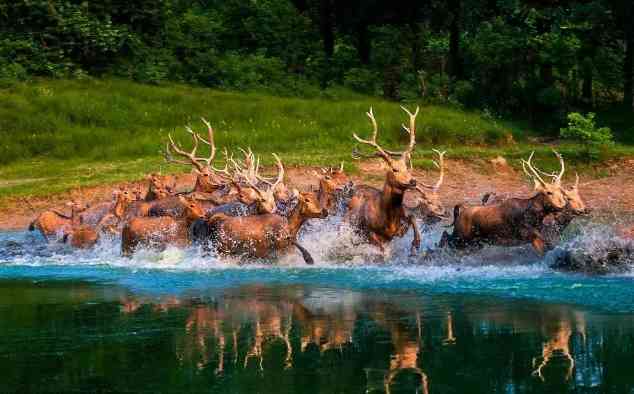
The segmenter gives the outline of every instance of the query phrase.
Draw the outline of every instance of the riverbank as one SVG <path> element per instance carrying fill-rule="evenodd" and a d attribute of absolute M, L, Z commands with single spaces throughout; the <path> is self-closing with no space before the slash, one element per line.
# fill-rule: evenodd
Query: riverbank
<path fill-rule="evenodd" d="M 509 196 L 529 196 L 532 186 L 524 179 L 522 171 L 497 159 L 475 159 L 473 160 L 447 160 L 445 179 L 440 191 L 441 200 L 448 210 L 458 203 L 479 203 L 484 193 L 493 192 Z M 631 198 L 634 193 L 634 159 L 621 159 L 604 163 L 595 167 L 585 167 L 580 180 L 580 192 L 587 205 L 593 209 L 595 215 L 634 215 L 634 202 Z M 0 200 L 0 230 L 14 230 L 25 229 L 38 213 L 46 209 L 54 208 L 65 212 L 65 203 L 75 196 L 93 204 L 110 200 L 112 191 L 121 186 L 128 187 L 145 186 L 146 182 L 140 174 L 135 181 L 115 181 L 88 187 L 74 188 L 69 191 L 45 195 L 6 197 Z M 380 162 L 375 160 L 356 162 L 357 167 L 351 175 L 354 182 L 380 186 L 384 178 L 384 171 Z M 301 190 L 309 190 L 318 188 L 318 183 L 313 171 L 318 167 L 287 167 L 286 183 Z M 193 186 L 194 180 L 193 175 L 185 173 L 174 173 L 173 176 L 179 190 L 187 190 Z M 430 183 L 436 180 L 438 175 L 436 170 L 415 169 L 414 174 L 419 181 Z M 574 168 L 569 165 L 564 182 L 569 185 L 574 181 Z"/>

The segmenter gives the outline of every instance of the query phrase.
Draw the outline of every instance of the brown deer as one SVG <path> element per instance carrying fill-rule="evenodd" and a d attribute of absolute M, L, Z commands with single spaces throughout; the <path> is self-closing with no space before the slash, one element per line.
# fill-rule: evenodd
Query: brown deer
<path fill-rule="evenodd" d="M 105 215 L 96 226 L 83 223 L 81 216 L 78 224 L 73 224 L 69 230 L 64 235 L 63 241 L 68 243 L 75 248 L 85 249 L 94 246 L 98 241 L 101 233 L 118 234 L 122 223 L 127 207 L 133 200 L 133 193 L 122 188 L 115 194 L 117 199 L 115 204 L 111 211 Z"/>
<path fill-rule="evenodd" d="M 546 216 L 553 213 L 561 212 L 566 206 L 567 202 L 561 187 L 561 178 L 565 169 L 563 158 L 559 156 L 561 168 L 559 175 L 555 176 L 551 182 L 545 182 L 536 168 L 532 165 L 533 151 L 527 161 L 522 160 L 523 167 L 526 175 L 534 180 L 535 195 L 529 199 L 511 198 L 494 205 L 465 207 L 461 204 L 454 206 L 454 229 L 452 234 L 444 233 L 441 242 L 441 246 L 449 245 L 455 247 L 479 246 L 483 243 L 503 245 L 517 245 L 529 242 L 539 254 L 543 254 L 545 247 L 544 237 L 542 233 L 542 224 Z"/>
<path fill-rule="evenodd" d="M 371 108 L 367 115 L 373 125 L 373 133 L 369 140 L 362 139 L 353 133 L 354 138 L 359 142 L 373 147 L 376 151 L 375 155 L 381 158 L 386 164 L 388 168 L 384 185 L 382 190 L 366 187 L 356 188 L 350 201 L 347 216 L 348 221 L 355 226 L 358 232 L 366 237 L 370 243 L 380 248 L 381 252 L 385 252 L 385 244 L 389 242 L 395 237 L 403 237 L 410 227 L 414 230 L 414 239 L 411 246 L 411 254 L 415 255 L 420 245 L 420 234 L 414 216 L 406 214 L 403 203 L 404 192 L 416 188 L 417 184 L 410 172 L 408 165 L 411 161 L 411 155 L 416 143 L 415 126 L 416 117 L 419 111 L 418 106 L 414 114 L 403 107 L 402 108 L 409 116 L 409 127 L 403 125 L 404 130 L 409 134 L 409 146 L 402 152 L 393 152 L 383 149 L 377 142 L 378 126 Z"/>
<path fill-rule="evenodd" d="M 352 189 L 352 183 L 347 175 L 344 173 L 343 161 L 338 169 L 328 168 L 330 169 L 322 168 L 321 170 L 322 174 L 315 172 L 315 174 L 319 180 L 319 185 L 318 196 L 320 203 L 331 215 L 335 214 Z"/>
<path fill-rule="evenodd" d="M 162 248 L 169 244 L 179 246 L 187 246 L 190 242 L 189 228 L 194 221 L 204 216 L 204 212 L 196 200 L 180 196 L 179 200 L 184 207 L 182 218 L 174 218 L 169 216 L 155 217 L 137 217 L 132 219 L 125 224 L 122 231 L 122 251 L 124 255 L 131 255 L 139 245 Z"/>
<path fill-rule="evenodd" d="M 574 218 L 589 214 L 590 211 L 581 197 L 579 190 L 579 177 L 576 173 L 575 185 L 568 187 L 562 187 L 561 190 L 566 200 L 566 206 L 563 210 L 547 214 L 544 218 L 540 229 L 546 242 L 546 246 L 550 249 L 557 240 L 561 238 L 561 234 L 572 221 Z M 482 199 L 482 205 L 496 205 L 509 198 L 493 192 L 485 194 Z M 559 175 L 546 173 L 538 169 L 536 170 L 543 175 L 551 177 L 555 180 L 560 179 L 563 175 L 565 168 L 564 166 Z M 555 152 L 560 161 L 563 167 L 563 159 L 559 153 Z"/>
<path fill-rule="evenodd" d="M 63 237 L 65 232 L 69 230 L 74 225 L 78 225 L 80 221 L 80 214 L 90 207 L 88 204 L 83 203 L 78 200 L 73 200 L 66 204 L 71 210 L 70 216 L 54 210 L 48 210 L 42 213 L 33 221 L 29 224 L 29 231 L 33 231 L 38 230 L 47 241 L 52 237 Z"/>
<path fill-rule="evenodd" d="M 292 245 L 296 246 L 302 254 L 306 264 L 313 264 L 313 260 L 309 253 L 297 242 L 297 235 L 304 222 L 310 218 L 323 218 L 327 217 L 327 211 L 321 207 L 315 194 L 310 192 L 299 193 L 297 206 L 293 209 L 288 217 L 275 214 L 267 214 L 237 217 L 232 217 L 222 213 L 212 215 L 208 220 L 212 244 L 218 253 L 260 258 L 270 257 L 286 251 Z"/>
<path fill-rule="evenodd" d="M 440 199 L 439 190 L 444 180 L 444 159 L 445 151 L 441 152 L 435 149 L 433 150 L 438 156 L 438 160 L 433 160 L 434 166 L 439 169 L 440 173 L 437 181 L 434 185 L 429 185 L 422 182 L 418 182 L 415 191 L 408 191 L 405 195 L 405 201 L 406 211 L 419 217 L 427 224 L 431 224 L 436 223 L 446 217 L 446 211 Z"/>

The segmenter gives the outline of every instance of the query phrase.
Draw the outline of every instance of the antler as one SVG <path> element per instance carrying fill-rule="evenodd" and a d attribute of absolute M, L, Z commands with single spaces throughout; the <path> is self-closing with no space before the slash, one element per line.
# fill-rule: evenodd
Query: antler
<path fill-rule="evenodd" d="M 547 183 L 539 176 L 539 171 L 534 168 L 531 162 L 535 152 L 533 151 L 530 155 L 527 161 L 523 159 L 522 158 L 522 163 L 523 169 L 526 174 L 529 178 L 533 178 L 540 182 L 543 186 Z M 527 168 L 532 172 L 532 176 L 527 169 Z"/>
<path fill-rule="evenodd" d="M 406 127 L 403 123 L 402 125 L 403 129 L 410 135 L 410 140 L 407 149 L 403 152 L 403 156 L 410 156 L 415 146 L 416 142 L 415 128 L 416 118 L 419 112 L 419 107 L 417 106 L 413 115 L 408 109 L 401 105 L 401 109 L 407 113 L 409 117 L 409 127 Z"/>
<path fill-rule="evenodd" d="M 560 153 L 554 150 L 553 149 L 553 153 L 558 157 L 560 164 L 560 173 L 553 179 L 553 183 L 555 183 L 560 184 L 565 171 L 565 165 L 563 157 Z"/>
<path fill-rule="evenodd" d="M 353 133 L 353 137 L 359 142 L 363 144 L 369 145 L 375 148 L 378 152 L 374 156 L 378 156 L 389 162 L 391 160 L 390 156 L 397 156 L 401 153 L 386 150 L 381 147 L 376 141 L 378 132 L 378 125 L 374 116 L 372 106 L 366 114 L 370 120 L 373 128 L 371 139 L 367 140 L 361 138 L 355 133 Z M 364 157 L 370 157 L 359 154 L 356 150 L 353 153 L 353 157 L 357 158 Z"/>
<path fill-rule="evenodd" d="M 200 172 L 206 166 L 215 170 L 211 164 L 216 154 L 216 150 L 213 138 L 213 130 L 209 122 L 203 118 L 200 119 L 207 125 L 208 131 L 208 140 L 205 139 L 192 130 L 191 127 L 187 126 L 186 130 L 192 137 L 194 143 L 191 152 L 184 151 L 181 146 L 174 141 L 170 132 L 168 135 L 168 140 L 165 151 L 163 153 L 166 161 L 178 164 L 189 165 L 194 165 Z M 197 149 L 200 141 L 210 146 L 210 152 L 209 157 L 205 158 L 196 156 Z M 190 160 L 188 162 L 174 158 L 173 152 Z"/>
<path fill-rule="evenodd" d="M 418 186 L 416 187 L 420 192 L 425 193 L 420 187 L 421 186 L 431 189 L 434 191 L 438 190 L 442 184 L 444 180 L 444 155 L 446 154 L 446 150 L 441 152 L 437 149 L 433 149 L 433 153 L 434 151 L 438 156 L 438 160 L 433 160 L 433 164 L 440 170 L 438 181 L 433 185 L 429 185 L 422 182 L 418 182 Z"/>

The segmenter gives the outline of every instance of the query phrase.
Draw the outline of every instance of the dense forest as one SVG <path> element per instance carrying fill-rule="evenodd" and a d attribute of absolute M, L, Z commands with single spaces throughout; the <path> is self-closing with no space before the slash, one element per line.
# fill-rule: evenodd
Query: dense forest
<path fill-rule="evenodd" d="M 608 107 L 633 109 L 634 3 L 630 0 L 417 0 L 399 1 L 377 0 L 109 0 L 93 1 L 71 0 L 0 0 L 0 79 L 2 87 L 37 76 L 59 78 L 118 77 L 154 84 L 170 81 L 234 90 L 258 90 L 280 95 L 314 96 L 333 87 L 344 86 L 362 93 L 397 100 L 422 100 L 479 108 L 497 115 L 522 117 L 542 125 L 561 126 L 570 111 L 586 112 Z"/>

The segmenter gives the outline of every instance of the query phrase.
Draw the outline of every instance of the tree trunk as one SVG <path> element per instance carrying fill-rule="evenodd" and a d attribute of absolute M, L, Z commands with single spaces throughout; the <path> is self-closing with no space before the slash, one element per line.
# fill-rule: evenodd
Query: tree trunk
<path fill-rule="evenodd" d="M 452 15 L 450 30 L 449 66 L 450 76 L 456 79 L 461 79 L 463 73 L 462 62 L 460 54 L 460 39 L 461 31 L 462 9 L 462 0 L 450 0 L 449 5 Z"/>
<path fill-rule="evenodd" d="M 623 101 L 624 105 L 627 110 L 634 111 L 634 23 L 631 22 L 631 19 L 634 15 L 634 4 L 630 1 L 627 12 L 628 18 L 624 27 L 625 29 L 625 41 L 626 47 L 625 51 L 624 72 L 624 97 Z"/>

